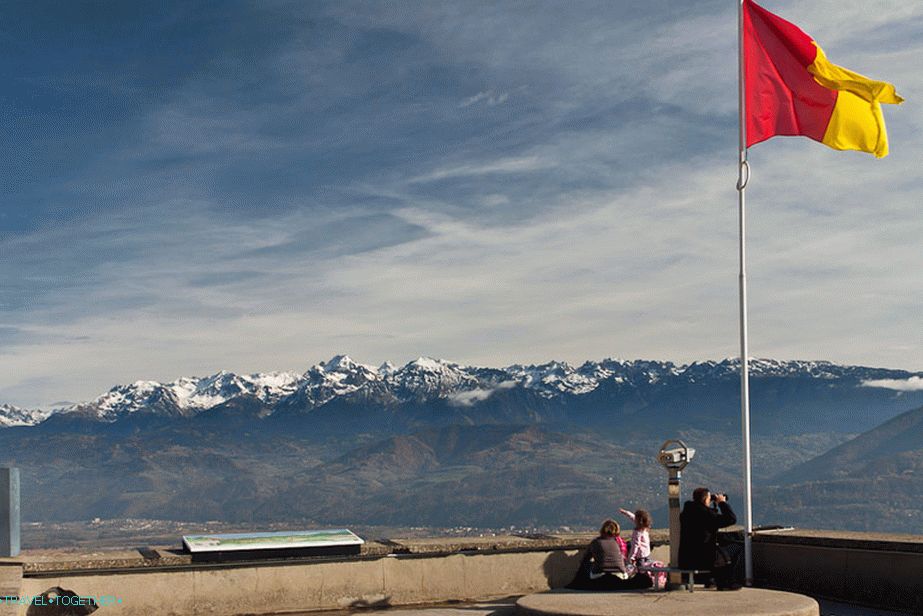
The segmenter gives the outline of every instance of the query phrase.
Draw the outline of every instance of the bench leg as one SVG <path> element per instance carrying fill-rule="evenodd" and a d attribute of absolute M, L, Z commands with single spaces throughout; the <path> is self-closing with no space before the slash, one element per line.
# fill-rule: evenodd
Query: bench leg
<path fill-rule="evenodd" d="M 692 593 L 694 589 L 694 572 L 690 572 L 689 577 L 688 592 Z"/>

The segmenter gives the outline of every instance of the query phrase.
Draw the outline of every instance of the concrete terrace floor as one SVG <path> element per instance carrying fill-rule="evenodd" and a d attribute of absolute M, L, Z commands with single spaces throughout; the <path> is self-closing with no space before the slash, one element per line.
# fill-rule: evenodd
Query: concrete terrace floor
<path fill-rule="evenodd" d="M 429 606 L 411 607 L 397 607 L 382 609 L 372 609 L 313 612 L 304 612 L 287 616 L 351 616 L 355 615 L 380 616 L 385 612 L 399 616 L 516 616 L 516 600 L 520 597 L 511 597 L 498 600 L 468 603 L 453 603 Z M 827 600 L 815 597 L 820 606 L 820 616 L 920 616 L 912 612 L 884 610 Z"/>

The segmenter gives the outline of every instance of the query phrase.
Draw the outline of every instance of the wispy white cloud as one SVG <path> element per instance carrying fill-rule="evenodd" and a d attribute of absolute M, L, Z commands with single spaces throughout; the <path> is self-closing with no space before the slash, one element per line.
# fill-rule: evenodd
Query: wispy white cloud
<path fill-rule="evenodd" d="M 485 401 L 498 390 L 509 389 L 517 385 L 516 381 L 505 381 L 492 388 L 486 389 L 480 388 L 458 392 L 451 394 L 448 399 L 450 405 L 462 407 L 468 407 L 472 406 L 476 403 Z"/>
<path fill-rule="evenodd" d="M 509 93 L 505 92 L 498 92 L 491 89 L 482 91 L 472 96 L 466 98 L 459 103 L 459 107 L 464 108 L 482 102 L 488 106 L 492 107 L 503 103 L 507 101 L 509 97 Z"/>
<path fill-rule="evenodd" d="M 454 178 L 501 174 L 519 174 L 533 172 L 553 167 L 551 163 L 535 156 L 526 156 L 502 159 L 484 164 L 468 164 L 438 168 L 428 173 L 410 178 L 405 181 L 409 184 L 432 182 Z"/>
<path fill-rule="evenodd" d="M 867 380 L 862 383 L 863 387 L 883 388 L 898 391 L 923 391 L 923 378 L 916 376 L 912 376 L 907 379 L 889 379 Z"/>

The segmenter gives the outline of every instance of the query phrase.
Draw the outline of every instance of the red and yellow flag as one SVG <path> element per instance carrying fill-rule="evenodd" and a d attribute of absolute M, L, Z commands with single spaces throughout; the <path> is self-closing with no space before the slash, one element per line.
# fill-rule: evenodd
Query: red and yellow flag
<path fill-rule="evenodd" d="M 888 154 L 888 141 L 880 103 L 897 104 L 903 102 L 892 84 L 873 80 L 829 62 L 819 45 L 798 27 L 761 7 L 751 0 L 743 0 L 743 28 L 747 143 L 748 147 L 777 135 L 805 136 L 838 150 L 857 150 L 872 153 L 880 159 Z"/>

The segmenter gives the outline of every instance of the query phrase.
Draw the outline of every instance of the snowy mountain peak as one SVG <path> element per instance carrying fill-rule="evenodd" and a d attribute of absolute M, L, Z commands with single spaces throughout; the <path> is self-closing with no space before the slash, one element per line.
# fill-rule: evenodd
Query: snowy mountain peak
<path fill-rule="evenodd" d="M 0 404 L 0 427 L 31 426 L 39 423 L 48 417 L 53 412 L 39 409 L 27 409 L 7 404 Z"/>
<path fill-rule="evenodd" d="M 464 368 L 464 366 L 444 360 L 421 356 L 407 364 L 403 369 L 416 369 L 439 372 L 446 372 Z"/>
<path fill-rule="evenodd" d="M 383 376 L 387 376 L 394 373 L 397 369 L 393 363 L 389 361 L 386 361 L 378 367 L 378 372 Z"/>
<path fill-rule="evenodd" d="M 388 380 L 395 388 L 399 398 L 420 398 L 433 397 L 444 398 L 457 391 L 463 391 L 480 387 L 481 383 L 477 376 L 473 374 L 474 370 L 461 365 L 444 360 L 425 357 L 419 357 L 389 375 Z"/>
<path fill-rule="evenodd" d="M 596 363 L 586 362 L 579 371 L 575 369 L 566 362 L 560 361 L 552 361 L 539 365 L 515 365 L 507 368 L 524 387 L 537 390 L 544 397 L 552 397 L 564 394 L 582 394 L 592 392 L 598 385 L 600 379 L 608 376 L 612 373 L 604 370 L 598 371 Z"/>
<path fill-rule="evenodd" d="M 375 371 L 374 368 L 357 363 L 347 355 L 336 355 L 326 362 L 323 362 L 319 365 L 323 366 L 324 370 L 330 372 L 334 371 L 341 372 L 348 372 L 360 367 L 370 371 Z"/>

